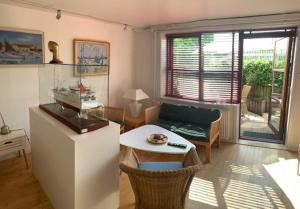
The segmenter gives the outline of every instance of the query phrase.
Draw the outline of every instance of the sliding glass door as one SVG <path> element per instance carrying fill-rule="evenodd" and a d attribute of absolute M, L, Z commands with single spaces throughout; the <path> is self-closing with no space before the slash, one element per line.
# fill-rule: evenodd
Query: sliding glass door
<path fill-rule="evenodd" d="M 288 99 L 293 56 L 293 48 L 295 36 L 295 29 L 277 29 L 274 30 L 244 31 L 241 36 L 242 48 L 242 60 L 243 64 L 242 71 L 242 79 L 243 85 L 240 122 L 240 138 L 245 139 L 276 143 L 284 143 L 286 120 L 288 112 Z M 249 91 L 245 94 L 247 88 Z"/>

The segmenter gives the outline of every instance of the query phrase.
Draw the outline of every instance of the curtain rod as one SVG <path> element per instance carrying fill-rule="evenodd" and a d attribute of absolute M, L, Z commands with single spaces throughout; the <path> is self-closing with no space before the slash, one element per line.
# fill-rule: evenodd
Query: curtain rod
<path fill-rule="evenodd" d="M 300 11 L 295 11 L 297 12 L 279 13 L 275 14 L 257 15 L 250 16 L 232 17 L 220 18 L 208 19 L 204 19 L 186 22 L 176 23 L 163 24 L 146 27 L 143 29 L 148 30 L 157 31 L 157 32 L 170 30 L 191 29 L 195 28 L 196 27 L 205 27 L 228 26 L 233 25 L 231 26 L 239 25 L 260 24 L 262 24 L 272 22 L 289 23 L 295 21 L 300 24 Z M 267 20 L 267 18 L 271 18 L 272 17 L 282 17 L 282 19 L 271 19 Z M 218 21 L 226 21 L 228 22 L 227 24 L 221 23 Z M 249 21 L 254 20 L 258 22 L 251 22 Z M 242 21 L 244 20 L 246 22 L 239 22 L 237 21 Z M 212 25 L 211 22 L 216 22 Z M 230 22 L 227 21 L 235 21 L 230 23 Z M 258 18 L 258 20 L 254 19 Z M 265 19 L 265 21 L 261 20 Z"/>

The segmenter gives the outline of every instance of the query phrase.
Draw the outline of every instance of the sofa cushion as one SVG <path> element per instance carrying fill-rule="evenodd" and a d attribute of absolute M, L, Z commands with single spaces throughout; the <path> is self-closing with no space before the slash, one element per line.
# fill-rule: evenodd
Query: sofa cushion
<path fill-rule="evenodd" d="M 191 106 L 188 111 L 184 113 L 185 122 L 193 124 L 196 124 L 206 126 L 210 126 L 211 122 L 212 122 L 218 119 L 220 115 L 220 111 L 216 109 L 206 108 L 199 107 L 195 107 Z"/>
<path fill-rule="evenodd" d="M 209 132 L 209 128 L 207 127 L 200 127 L 199 125 L 195 124 L 186 124 L 180 127 L 176 128 L 177 129 L 173 131 L 187 139 L 197 140 L 208 141 Z"/>
<path fill-rule="evenodd" d="M 176 105 L 164 103 L 161 106 L 161 108 L 159 118 L 164 120 L 180 122 L 185 123 L 189 123 L 196 124 L 204 126 L 210 126 L 210 123 L 218 119 L 220 115 L 220 111 L 216 109 L 197 107 L 192 106 Z"/>
<path fill-rule="evenodd" d="M 155 125 L 156 125 L 166 129 L 170 131 L 174 131 L 173 132 L 179 127 L 180 127 L 184 125 L 182 122 L 174 121 L 159 119 L 159 120 L 152 124 Z"/>
<path fill-rule="evenodd" d="M 161 105 L 159 118 L 164 120 L 173 121 L 180 121 L 185 122 L 181 120 L 184 118 L 183 117 L 183 116 L 189 107 L 188 106 L 176 105 L 164 103 Z"/>
<path fill-rule="evenodd" d="M 183 166 L 182 162 L 173 161 L 175 162 L 170 161 L 172 162 L 145 162 L 139 163 L 138 168 L 145 170 L 152 171 L 170 171 L 179 169 L 183 168 Z"/>

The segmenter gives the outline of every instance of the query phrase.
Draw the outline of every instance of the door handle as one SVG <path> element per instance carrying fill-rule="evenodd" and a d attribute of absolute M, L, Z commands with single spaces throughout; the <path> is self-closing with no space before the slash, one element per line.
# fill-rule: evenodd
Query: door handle
<path fill-rule="evenodd" d="M 9 144 L 14 143 L 12 141 L 8 141 L 3 144 Z"/>

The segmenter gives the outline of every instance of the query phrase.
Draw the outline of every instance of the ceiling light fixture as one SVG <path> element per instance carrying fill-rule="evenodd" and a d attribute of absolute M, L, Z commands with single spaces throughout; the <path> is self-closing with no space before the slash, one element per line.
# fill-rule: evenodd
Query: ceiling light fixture
<path fill-rule="evenodd" d="M 61 10 L 57 10 L 56 20 L 57 19 L 58 21 L 61 17 Z"/>

